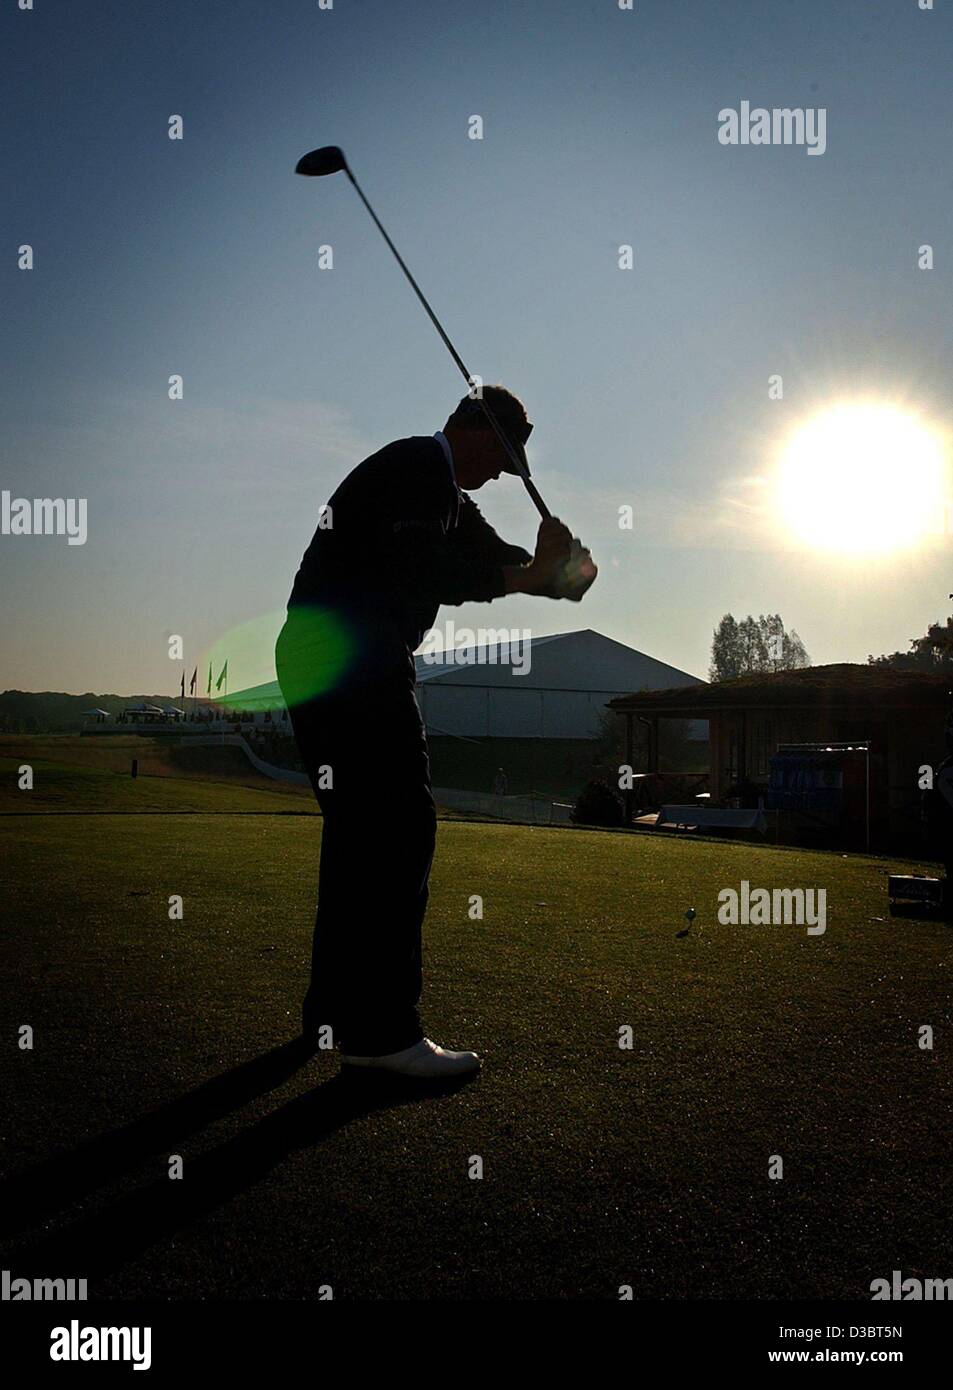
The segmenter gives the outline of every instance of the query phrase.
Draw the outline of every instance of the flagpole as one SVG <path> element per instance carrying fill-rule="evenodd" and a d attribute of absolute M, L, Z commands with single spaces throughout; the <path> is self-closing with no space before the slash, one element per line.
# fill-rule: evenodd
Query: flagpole
<path fill-rule="evenodd" d="M 222 743 L 224 746 L 227 708 L 228 674 L 228 658 L 226 657 L 224 666 L 219 678 L 219 685 L 224 681 L 224 691 L 222 715 Z"/>

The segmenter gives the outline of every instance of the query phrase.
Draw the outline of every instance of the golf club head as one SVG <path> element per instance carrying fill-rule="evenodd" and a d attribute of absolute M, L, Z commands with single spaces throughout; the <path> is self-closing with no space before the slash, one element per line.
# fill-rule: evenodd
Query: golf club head
<path fill-rule="evenodd" d="M 347 163 L 342 150 L 335 146 L 326 146 L 311 151 L 300 158 L 295 168 L 295 174 L 312 177 L 323 176 L 347 170 Z"/>

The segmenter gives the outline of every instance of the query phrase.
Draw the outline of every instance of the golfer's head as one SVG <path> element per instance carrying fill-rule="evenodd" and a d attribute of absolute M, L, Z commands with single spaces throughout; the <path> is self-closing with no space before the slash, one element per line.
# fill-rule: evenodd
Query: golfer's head
<path fill-rule="evenodd" d="M 513 463 L 487 416 L 485 407 L 490 411 L 521 459 L 525 462 L 525 444 L 532 429 L 524 407 L 517 397 L 501 385 L 482 387 L 482 401 L 468 395 L 460 401 L 444 426 L 444 432 L 451 446 L 458 485 L 465 490 L 474 490 L 505 472 L 518 474 L 519 470 Z"/>

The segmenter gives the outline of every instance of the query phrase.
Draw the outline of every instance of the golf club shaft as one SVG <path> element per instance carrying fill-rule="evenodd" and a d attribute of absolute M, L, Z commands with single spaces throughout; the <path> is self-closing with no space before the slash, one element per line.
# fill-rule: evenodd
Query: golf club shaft
<path fill-rule="evenodd" d="M 351 182 L 445 345 L 470 388 L 473 384 L 471 375 L 436 316 L 427 300 L 349 168 L 345 163 L 344 171 Z M 551 514 L 532 480 L 526 473 L 522 463 L 492 411 L 481 395 L 476 398 L 490 424 L 514 465 L 528 493 L 542 518 L 549 518 Z"/>

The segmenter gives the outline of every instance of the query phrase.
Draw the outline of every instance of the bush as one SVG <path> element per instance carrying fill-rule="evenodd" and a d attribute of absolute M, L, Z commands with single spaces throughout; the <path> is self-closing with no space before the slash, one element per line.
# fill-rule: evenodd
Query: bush
<path fill-rule="evenodd" d="M 606 781 L 590 781 L 582 790 L 574 803 L 570 818 L 576 823 L 605 826 L 621 826 L 624 821 L 624 811 L 622 799 Z"/>

